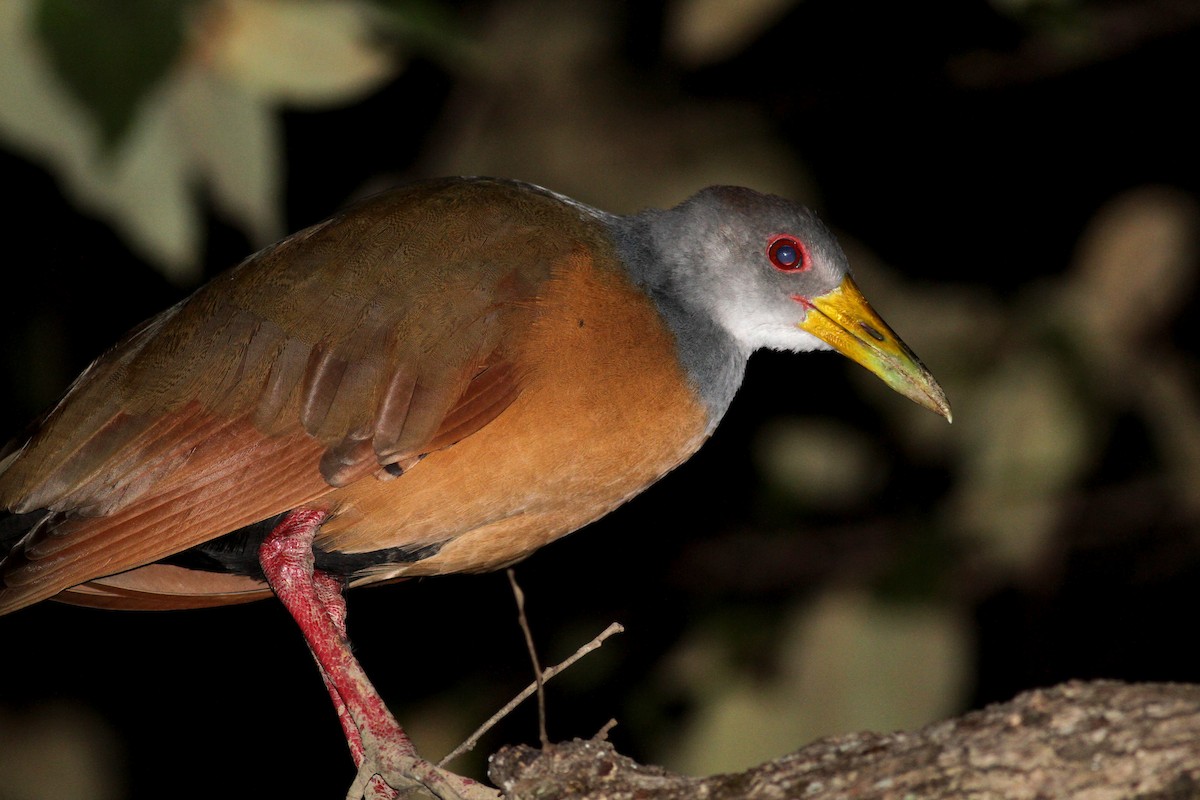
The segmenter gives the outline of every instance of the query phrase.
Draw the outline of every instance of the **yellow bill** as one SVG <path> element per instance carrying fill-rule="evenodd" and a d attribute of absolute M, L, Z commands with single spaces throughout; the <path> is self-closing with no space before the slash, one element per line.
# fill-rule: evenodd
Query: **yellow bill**
<path fill-rule="evenodd" d="M 870 306 L 848 275 L 840 285 L 825 294 L 802 300 L 808 309 L 805 320 L 797 326 L 827 343 L 837 351 L 868 369 L 899 393 L 952 421 L 951 411 L 944 393 L 934 378 L 915 355 Z"/>

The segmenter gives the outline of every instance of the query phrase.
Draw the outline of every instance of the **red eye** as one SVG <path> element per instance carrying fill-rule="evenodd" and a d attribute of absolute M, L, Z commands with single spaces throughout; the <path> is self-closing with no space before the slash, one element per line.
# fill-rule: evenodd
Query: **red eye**
<path fill-rule="evenodd" d="M 793 237 L 782 235 L 772 238 L 768 246 L 767 254 L 774 267 L 780 271 L 789 272 L 801 271 L 807 268 L 809 264 L 808 254 L 803 245 Z"/>

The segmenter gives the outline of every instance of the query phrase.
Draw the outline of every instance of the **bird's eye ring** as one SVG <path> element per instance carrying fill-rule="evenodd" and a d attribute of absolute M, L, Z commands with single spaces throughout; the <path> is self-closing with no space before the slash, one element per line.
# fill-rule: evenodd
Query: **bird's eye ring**
<path fill-rule="evenodd" d="M 784 272 L 795 272 L 805 270 L 809 265 L 809 259 L 808 254 L 802 243 L 793 237 L 786 235 L 779 235 L 772 238 L 768 245 L 767 254 L 773 266 L 777 269 Z"/>

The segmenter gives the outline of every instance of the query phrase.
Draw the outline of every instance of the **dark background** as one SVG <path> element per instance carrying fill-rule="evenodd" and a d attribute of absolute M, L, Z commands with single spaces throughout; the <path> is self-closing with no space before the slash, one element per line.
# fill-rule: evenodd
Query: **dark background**
<path fill-rule="evenodd" d="M 960 711 L 1069 678 L 1200 681 L 1191 635 L 1199 567 L 1196 434 L 1195 194 L 1200 188 L 1194 82 L 1200 68 L 1200 10 L 1195 3 L 880 3 L 815 0 L 794 4 L 722 55 L 688 56 L 672 45 L 678 7 L 656 2 L 535 4 L 498 1 L 439 6 L 457 41 L 479 46 L 472 59 L 401 40 L 409 59 L 389 82 L 340 106 L 311 110 L 280 106 L 286 175 L 283 214 L 288 231 L 316 222 L 369 189 L 430 174 L 488 172 L 537 182 L 616 211 L 679 201 L 706 182 L 775 174 L 772 186 L 816 207 L 845 240 L 866 294 L 947 387 L 957 420 L 947 428 L 835 357 L 759 353 L 724 424 L 699 454 L 640 498 L 518 566 L 544 663 L 558 661 L 615 619 L 628 629 L 549 687 L 550 738 L 588 737 L 614 716 L 617 747 L 638 758 L 668 760 L 708 702 L 677 666 L 703 640 L 738 680 L 770 686 L 787 669 L 789 621 L 830 592 L 864 598 L 874 608 L 930 609 L 959 633 L 955 689 L 932 714 Z M 30 743 L 59 715 L 99 731 L 106 797 L 341 796 L 353 773 L 317 672 L 282 607 L 267 603 L 183 613 L 107 613 L 46 603 L 0 620 L 0 741 Z M 0 429 L 13 435 L 110 342 L 191 289 L 130 249 L 105 216 L 67 200 L 53 166 L 15 146 L 0 150 L 0 171 L 8 197 Z M 361 661 L 421 747 L 436 751 L 525 686 L 531 674 L 504 575 L 424 580 L 352 593 L 350 627 Z M 777 430 L 850 432 L 846 464 L 872 472 L 830 503 L 774 477 L 765 439 Z M 1066 385 L 1066 417 L 1081 420 L 1071 463 L 1026 486 L 1022 455 L 1031 449 L 995 415 Z M 262 244 L 211 203 L 205 204 L 202 274 L 210 277 Z M 1084 326 L 1076 304 L 1088 261 L 1115 252 L 1128 256 L 1100 302 L 1115 322 Z M 1018 557 L 987 535 L 1013 521 L 1006 499 L 1053 515 Z M 531 703 L 487 737 L 476 753 L 537 737 Z M 1159 220 L 1179 235 L 1153 250 Z M 1013 445 L 998 469 L 980 455 Z M 1168 295 L 1150 303 L 1139 292 L 1144 282 Z M 805 743 L 780 739 L 775 756 Z M 479 760 L 455 766 L 481 775 Z"/>

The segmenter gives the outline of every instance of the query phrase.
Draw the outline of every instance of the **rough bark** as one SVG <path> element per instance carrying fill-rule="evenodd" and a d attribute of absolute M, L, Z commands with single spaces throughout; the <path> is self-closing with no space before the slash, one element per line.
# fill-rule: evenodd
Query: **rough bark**
<path fill-rule="evenodd" d="M 1094 683 L 1071 683 L 1021 694 L 1016 699 L 912 732 L 853 734 L 822 739 L 796 752 L 740 773 L 697 778 L 673 774 L 661 768 L 641 765 L 617 753 L 606 740 L 577 740 L 540 750 L 525 746 L 508 746 L 492 757 L 489 776 L 509 800 L 547 800 L 566 797 L 593 800 L 701 798 L 708 800 L 803 798 L 807 800 L 908 798 L 964 800 L 1060 798 L 1166 800 L 1200 799 L 1200 685 Z"/>

